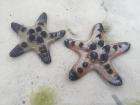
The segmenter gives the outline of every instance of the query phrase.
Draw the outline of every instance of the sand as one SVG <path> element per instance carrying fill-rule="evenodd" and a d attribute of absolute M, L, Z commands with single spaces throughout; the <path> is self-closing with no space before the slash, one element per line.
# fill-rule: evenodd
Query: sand
<path fill-rule="evenodd" d="M 0 39 L 0 101 L 0 105 L 30 105 L 30 97 L 32 90 L 33 90 L 41 86 L 48 86 L 55 89 L 57 93 L 56 105 L 117 105 L 113 99 L 111 94 L 116 94 L 124 105 L 132 105 L 132 103 L 140 99 L 140 72 L 139 68 L 140 62 L 140 34 L 139 36 L 140 30 L 139 31 L 140 23 L 140 5 L 139 7 L 140 1 L 138 0 L 21 0 L 0 0 L 0 32 L 1 30 Z M 115 87 L 105 82 L 99 76 L 95 71 L 91 72 L 79 80 L 75 82 L 71 82 L 68 78 L 68 74 L 73 64 L 77 61 L 78 57 L 75 53 L 65 47 L 64 46 L 63 41 L 67 38 L 72 38 L 82 40 L 86 40 L 89 36 L 92 26 L 99 22 L 103 22 L 108 29 L 106 36 L 110 42 L 127 41 L 131 43 L 131 48 L 129 52 L 119 57 L 113 61 L 113 64 L 123 79 L 124 84 L 120 87 Z M 13 21 L 23 24 L 27 26 L 32 26 L 35 22 L 38 17 L 42 12 L 46 12 L 48 15 L 48 31 L 52 32 L 63 29 L 67 30 L 71 30 L 77 35 L 72 35 L 69 31 L 64 38 L 51 46 L 52 63 L 48 65 L 43 64 L 36 54 L 33 51 L 17 58 L 10 58 L 9 55 L 10 50 L 19 42 L 19 39 L 15 33 L 11 30 L 10 23 Z"/>

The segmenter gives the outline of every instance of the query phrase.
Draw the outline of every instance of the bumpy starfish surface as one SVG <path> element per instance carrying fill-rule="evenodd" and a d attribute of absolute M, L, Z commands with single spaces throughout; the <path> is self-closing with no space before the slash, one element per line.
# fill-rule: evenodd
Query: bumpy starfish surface
<path fill-rule="evenodd" d="M 121 42 L 112 44 L 108 44 L 103 40 L 104 30 L 104 29 L 101 23 L 99 23 L 95 25 L 92 30 L 90 39 L 86 41 L 82 41 L 70 39 L 65 40 L 65 42 L 64 42 L 66 47 L 74 51 L 79 55 L 79 59 L 75 65 L 74 65 L 69 73 L 69 79 L 72 80 L 76 80 L 82 77 L 90 71 L 93 70 L 97 71 L 98 75 L 99 74 L 111 84 L 117 86 L 123 85 L 122 84 L 122 80 L 114 68 L 111 63 L 111 60 L 117 56 L 122 54 L 129 50 L 130 46 L 131 45 L 127 42 Z"/>
<path fill-rule="evenodd" d="M 28 27 L 28 28 L 24 26 L 14 22 L 11 23 L 11 28 L 17 33 L 21 40 L 21 43 L 17 45 L 16 46 L 10 53 L 10 56 L 13 57 L 17 57 L 23 54 L 24 53 L 25 53 L 32 50 L 36 52 L 44 63 L 48 64 L 51 63 L 51 58 L 49 48 L 51 44 L 52 43 L 58 40 L 59 39 L 60 39 L 65 35 L 65 31 L 63 30 L 56 32 L 48 33 L 46 29 L 47 27 L 47 17 L 46 13 L 42 13 L 37 20 L 34 26 L 30 27 Z"/>

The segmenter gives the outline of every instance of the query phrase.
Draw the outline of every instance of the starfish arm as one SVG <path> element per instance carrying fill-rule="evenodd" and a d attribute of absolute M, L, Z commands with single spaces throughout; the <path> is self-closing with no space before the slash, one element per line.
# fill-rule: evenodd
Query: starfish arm
<path fill-rule="evenodd" d="M 11 28 L 18 34 L 21 35 L 23 35 L 21 34 L 25 32 L 27 28 L 24 26 L 15 22 L 12 22 L 11 24 Z"/>
<path fill-rule="evenodd" d="M 113 67 L 111 63 L 108 61 L 108 62 L 102 65 L 99 64 L 95 66 L 95 68 L 98 74 L 102 75 L 100 76 L 102 77 L 106 80 L 111 84 L 115 86 L 119 86 L 122 85 L 122 80 L 118 73 L 116 71 Z"/>
<path fill-rule="evenodd" d="M 37 50 L 37 52 L 39 56 L 44 63 L 49 64 L 51 63 L 51 57 L 49 49 L 44 45 L 40 46 Z"/>
<path fill-rule="evenodd" d="M 79 52 L 81 51 L 79 50 L 84 50 L 85 51 L 89 50 L 89 45 L 85 42 L 78 40 L 71 39 L 67 39 L 64 41 L 64 45 L 68 48 L 74 51 Z"/>
<path fill-rule="evenodd" d="M 13 48 L 13 49 L 10 53 L 9 55 L 12 57 L 17 57 L 21 55 L 30 50 L 30 48 L 27 44 L 26 42 L 23 42 L 15 46 L 15 48 Z"/>
<path fill-rule="evenodd" d="M 120 43 L 115 43 L 111 45 L 109 54 L 110 58 L 111 59 L 112 59 L 128 51 L 130 47 L 130 43 L 126 42 L 118 42 Z"/>
<path fill-rule="evenodd" d="M 104 33 L 104 29 L 102 24 L 101 23 L 97 23 L 97 24 L 93 26 L 91 33 L 91 37 L 87 42 L 91 43 L 92 42 L 95 40 L 99 40 L 102 39 Z"/>
<path fill-rule="evenodd" d="M 47 14 L 43 12 L 39 17 L 36 22 L 36 24 L 40 25 L 47 26 Z"/>
<path fill-rule="evenodd" d="M 52 43 L 64 37 L 66 32 L 65 30 L 60 30 L 60 31 L 49 33 L 49 35 L 48 44 Z"/>
<path fill-rule="evenodd" d="M 87 60 L 87 58 L 83 56 L 84 57 L 81 56 L 77 62 L 72 68 L 69 73 L 69 79 L 73 81 L 79 79 L 85 75 L 91 70 L 90 67 L 90 62 L 88 58 Z"/>

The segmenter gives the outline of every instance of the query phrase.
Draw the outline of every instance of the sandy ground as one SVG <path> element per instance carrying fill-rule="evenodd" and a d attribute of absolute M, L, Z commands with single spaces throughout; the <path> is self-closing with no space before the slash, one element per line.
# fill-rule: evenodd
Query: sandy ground
<path fill-rule="evenodd" d="M 55 89 L 57 93 L 56 105 L 116 105 L 116 104 L 112 97 L 112 94 L 116 94 L 124 105 L 130 105 L 137 100 L 140 100 L 140 71 L 139 67 L 140 61 L 140 49 L 139 51 L 140 43 L 140 29 L 139 31 L 140 23 L 140 0 L 21 0 L 0 0 L 0 29 L 1 33 L 0 38 L 0 99 L 0 105 L 23 105 L 22 100 L 26 101 L 25 105 L 30 105 L 30 95 L 32 91 L 40 86 L 46 85 Z M 81 79 L 75 82 L 68 81 L 68 75 L 69 71 L 78 58 L 78 57 L 75 53 L 64 47 L 63 40 L 67 38 L 72 38 L 84 40 L 88 38 L 91 30 L 92 26 L 99 22 L 103 22 L 109 29 L 107 34 L 107 38 L 112 42 L 116 41 L 127 41 L 131 43 L 131 49 L 129 52 L 113 61 L 113 63 L 120 75 L 122 76 L 124 84 L 120 87 L 115 87 L 108 84 L 103 81 L 94 71 L 90 73 Z M 52 63 L 48 65 L 43 64 L 35 53 L 31 52 L 17 58 L 10 58 L 9 55 L 10 50 L 19 42 L 19 40 L 15 33 L 10 29 L 10 23 L 13 21 L 23 24 L 27 26 L 32 26 L 35 22 L 38 17 L 42 12 L 46 12 L 48 15 L 48 31 L 56 31 L 62 29 L 68 30 L 69 28 L 78 35 L 72 36 L 68 31 L 64 38 L 51 46 Z"/>

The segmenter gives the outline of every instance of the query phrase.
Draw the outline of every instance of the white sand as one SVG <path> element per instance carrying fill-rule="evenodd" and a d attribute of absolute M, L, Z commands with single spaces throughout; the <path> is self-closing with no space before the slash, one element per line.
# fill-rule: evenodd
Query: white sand
<path fill-rule="evenodd" d="M 22 101 L 25 100 L 27 105 L 31 105 L 29 100 L 31 91 L 36 88 L 43 85 L 47 85 L 51 87 L 56 89 L 57 93 L 57 105 L 116 105 L 112 97 L 112 94 L 116 94 L 123 103 L 127 105 L 139 99 L 140 101 L 140 71 L 139 67 L 140 63 L 140 28 L 140 0 L 103 0 L 82 0 L 19 0 L 0 0 L 0 32 L 1 30 L 0 44 L 0 105 L 22 105 Z M 91 30 L 92 26 L 99 22 L 104 22 L 105 24 L 110 26 L 110 30 L 107 35 L 111 40 L 116 41 L 128 41 L 132 44 L 131 49 L 128 53 L 122 56 L 117 58 L 113 63 L 120 75 L 122 76 L 124 84 L 120 87 L 115 87 L 108 84 L 103 81 L 94 71 L 90 73 L 81 79 L 75 82 L 68 81 L 68 75 L 69 71 L 78 58 L 76 54 L 70 50 L 64 47 L 63 40 L 70 37 L 72 38 L 84 40 L 87 39 Z M 68 31 L 67 33 L 64 39 L 63 39 L 51 46 L 52 63 L 48 65 L 43 64 L 36 54 L 34 52 L 28 53 L 24 55 L 17 58 L 10 58 L 9 55 L 10 50 L 19 42 L 19 40 L 15 33 L 10 29 L 10 23 L 13 21 L 29 26 L 33 25 L 38 17 L 42 12 L 46 12 L 48 15 L 48 29 L 50 32 L 55 31 L 62 29 L 66 29 L 70 28 L 78 36 L 72 36 Z"/>

